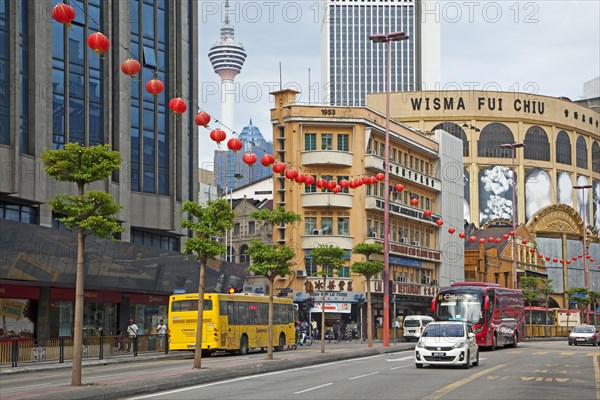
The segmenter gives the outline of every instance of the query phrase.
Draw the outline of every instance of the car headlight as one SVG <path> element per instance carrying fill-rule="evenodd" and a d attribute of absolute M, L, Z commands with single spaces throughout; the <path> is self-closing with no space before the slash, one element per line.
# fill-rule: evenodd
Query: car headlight
<path fill-rule="evenodd" d="M 460 348 L 464 346 L 465 344 L 465 340 L 463 340 L 465 339 L 461 340 L 454 344 L 452 347 L 454 349 Z"/>
<path fill-rule="evenodd" d="M 417 343 L 416 347 L 419 348 L 425 348 L 425 346 L 424 341 L 423 343 L 420 339 Z"/>

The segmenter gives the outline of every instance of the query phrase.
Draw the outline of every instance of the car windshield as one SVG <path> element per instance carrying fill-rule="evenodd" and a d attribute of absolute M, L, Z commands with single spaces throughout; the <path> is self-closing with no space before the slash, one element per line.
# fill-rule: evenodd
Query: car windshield
<path fill-rule="evenodd" d="M 475 324 L 482 322 L 483 315 L 482 310 L 482 306 L 483 302 L 481 293 L 458 293 L 447 293 L 442 295 L 440 301 L 438 301 L 436 319 L 445 321 L 456 320 L 463 320 Z"/>
<path fill-rule="evenodd" d="M 595 331 L 594 327 L 592 326 L 575 326 L 573 330 L 574 333 L 594 333 Z"/>
<path fill-rule="evenodd" d="M 464 326 L 457 324 L 429 324 L 426 328 L 422 335 L 424 337 L 464 337 Z"/>
<path fill-rule="evenodd" d="M 407 327 L 419 327 L 420 325 L 420 321 L 418 320 L 407 320 L 404 322 L 404 326 Z"/>

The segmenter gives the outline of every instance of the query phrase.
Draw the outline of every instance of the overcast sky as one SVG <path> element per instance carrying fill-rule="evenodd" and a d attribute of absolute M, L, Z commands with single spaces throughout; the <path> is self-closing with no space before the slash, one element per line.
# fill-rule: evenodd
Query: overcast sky
<path fill-rule="evenodd" d="M 434 4 L 441 22 L 441 87 L 454 88 L 456 83 L 465 89 L 469 88 L 524 92 L 553 96 L 565 96 L 575 100 L 583 96 L 583 83 L 600 75 L 600 0 L 574 1 L 564 0 L 510 1 L 443 1 Z M 300 101 L 308 101 L 309 69 L 311 86 L 311 101 L 315 101 L 316 88 L 320 82 L 320 36 L 323 18 L 322 3 L 317 0 L 285 1 L 250 1 L 230 2 L 231 17 L 236 39 L 242 43 L 248 55 L 242 71 L 236 78 L 238 93 L 235 105 L 235 126 L 224 128 L 230 138 L 232 129 L 238 133 L 252 120 L 267 140 L 272 140 L 270 109 L 273 105 L 269 92 L 279 88 L 279 62 L 281 62 L 283 87 L 296 87 L 304 93 Z M 219 38 L 224 12 L 224 1 L 205 0 L 200 2 L 199 32 L 200 106 L 218 120 L 220 113 L 220 79 L 214 72 L 207 56 L 208 50 Z M 213 152 L 217 147 L 208 137 L 210 131 L 202 128 L 200 132 L 200 166 L 212 170 Z M 212 122 L 211 129 L 221 126 Z"/>

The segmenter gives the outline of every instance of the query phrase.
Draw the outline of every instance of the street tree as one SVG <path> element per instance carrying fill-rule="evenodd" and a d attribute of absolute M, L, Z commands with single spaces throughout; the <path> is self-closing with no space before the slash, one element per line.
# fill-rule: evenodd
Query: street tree
<path fill-rule="evenodd" d="M 568 295 L 570 301 L 576 302 L 578 308 L 580 311 L 581 318 L 584 318 L 584 311 L 587 310 L 588 305 L 592 302 L 592 300 L 589 294 L 590 291 L 588 289 L 579 287 L 569 288 L 565 293 Z M 587 315 L 589 319 L 589 314 L 587 314 Z"/>
<path fill-rule="evenodd" d="M 600 292 L 589 291 L 589 296 L 591 301 L 592 311 L 596 311 L 600 305 Z M 594 325 L 598 325 L 598 323 L 597 312 L 594 312 Z"/>
<path fill-rule="evenodd" d="M 184 203 L 181 211 L 187 214 L 188 218 L 182 218 L 181 226 L 191 232 L 191 237 L 188 237 L 185 243 L 183 253 L 188 254 L 194 254 L 200 265 L 199 271 L 198 312 L 194 358 L 194 369 L 201 369 L 203 319 L 205 284 L 205 273 L 208 260 L 213 259 L 225 252 L 226 247 L 220 242 L 226 231 L 233 227 L 234 213 L 228 201 L 223 199 L 210 200 L 203 206 L 188 200 Z"/>
<path fill-rule="evenodd" d="M 543 296 L 545 304 L 546 313 L 545 318 L 544 334 L 546 338 L 548 335 L 548 309 L 550 296 L 554 291 L 552 284 L 553 280 L 548 278 L 543 278 L 540 280 L 541 284 L 538 288 L 539 293 Z"/>
<path fill-rule="evenodd" d="M 251 257 L 251 264 L 247 270 L 263 276 L 269 281 L 268 335 L 269 345 L 267 348 L 267 359 L 273 359 L 273 313 L 274 281 L 277 276 L 284 276 L 290 274 L 290 268 L 293 264 L 292 260 L 295 256 L 294 250 L 283 244 L 277 246 L 273 244 L 265 244 L 257 240 L 253 240 L 249 247 L 248 252 Z M 302 216 L 291 211 L 287 211 L 282 205 L 272 210 L 266 209 L 256 210 L 251 213 L 251 217 L 257 220 L 270 225 L 273 230 L 277 226 L 294 225 L 302 221 Z"/>
<path fill-rule="evenodd" d="M 520 276 L 519 279 L 519 286 L 523 294 L 525 300 L 528 304 L 530 308 L 530 316 L 529 320 L 530 332 L 531 337 L 533 337 L 532 316 L 533 313 L 531 312 L 532 302 L 536 300 L 539 296 L 538 285 L 538 280 L 536 277 L 524 276 Z"/>
<path fill-rule="evenodd" d="M 370 256 L 374 254 L 383 254 L 383 245 L 376 243 L 360 243 L 355 246 L 352 251 L 355 254 L 360 254 L 366 256 L 366 261 L 356 262 L 352 264 L 351 269 L 353 273 L 359 274 L 364 276 L 366 281 L 367 297 L 367 329 L 368 347 L 372 347 L 373 334 L 372 313 L 370 282 L 372 277 L 382 272 L 384 267 L 384 263 L 377 260 L 371 260 Z"/>
<path fill-rule="evenodd" d="M 58 181 L 75 183 L 77 188 L 77 195 L 60 194 L 50 201 L 49 205 L 53 212 L 60 216 L 56 219 L 77 232 L 77 250 L 74 321 L 73 329 L 73 359 L 71 385 L 80 387 L 82 372 L 83 331 L 85 240 L 90 234 L 101 238 L 111 238 L 114 233 L 123 231 L 115 215 L 122 209 L 107 192 L 92 190 L 86 192 L 86 185 L 93 182 L 106 180 L 120 166 L 121 158 L 119 152 L 111 150 L 109 145 L 99 145 L 88 147 L 73 143 L 66 143 L 63 149 L 53 150 L 48 150 L 41 155 L 44 171 L 51 177 Z"/>
<path fill-rule="evenodd" d="M 317 271 L 316 275 L 323 277 L 321 308 L 321 352 L 325 353 L 325 300 L 326 298 L 325 294 L 327 286 L 327 277 L 333 275 L 345 262 L 344 260 L 345 250 L 336 245 L 320 244 L 311 250 L 310 255 L 315 265 L 321 266 L 321 270 Z"/>

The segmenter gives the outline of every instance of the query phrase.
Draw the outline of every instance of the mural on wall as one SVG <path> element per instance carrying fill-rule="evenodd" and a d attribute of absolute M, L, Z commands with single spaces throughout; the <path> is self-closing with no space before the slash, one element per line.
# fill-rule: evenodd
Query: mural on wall
<path fill-rule="evenodd" d="M 479 175 L 479 204 L 480 224 L 484 224 L 490 220 L 498 218 L 512 219 L 512 205 L 513 176 L 511 168 L 496 165 L 481 169 Z"/>
<path fill-rule="evenodd" d="M 600 231 L 600 180 L 593 180 L 593 225 L 597 231 Z"/>
<path fill-rule="evenodd" d="M 582 219 L 584 219 L 587 225 L 591 224 L 590 218 L 589 207 L 589 198 L 590 194 L 589 189 L 578 189 L 577 192 L 577 202 L 576 209 Z M 585 186 L 589 185 L 587 177 L 583 176 L 577 176 L 577 186 Z M 585 214 L 585 219 L 583 218 Z"/>
<path fill-rule="evenodd" d="M 527 171 L 525 177 L 525 216 L 527 221 L 538 211 L 543 208 L 552 204 L 552 184 L 550 175 L 544 170 L 540 168 L 532 168 Z"/>
<path fill-rule="evenodd" d="M 470 174 L 467 168 L 464 171 L 464 207 L 463 205 L 464 219 L 468 222 L 466 223 L 471 223 L 470 218 Z"/>
<path fill-rule="evenodd" d="M 572 207 L 573 203 L 572 199 L 573 199 L 572 193 L 573 189 L 573 183 L 570 174 L 566 172 L 559 171 L 557 174 L 557 204 L 564 204 L 568 205 Z"/>

